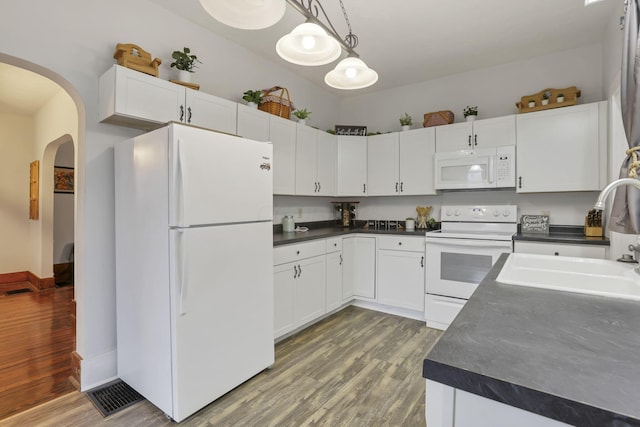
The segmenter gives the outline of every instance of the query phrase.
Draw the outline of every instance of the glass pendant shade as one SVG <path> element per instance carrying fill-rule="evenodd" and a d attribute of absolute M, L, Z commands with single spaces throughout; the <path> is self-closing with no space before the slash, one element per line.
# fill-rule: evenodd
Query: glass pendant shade
<path fill-rule="evenodd" d="M 286 8 L 286 0 L 200 0 L 202 7 L 215 19 L 224 24 L 235 28 L 247 30 L 256 30 L 266 28 L 271 26 L 278 22 L 284 15 Z"/>
<path fill-rule="evenodd" d="M 289 62 L 300 65 L 311 66 L 323 65 L 335 61 L 340 55 L 342 51 L 339 43 L 323 29 L 319 26 L 309 21 L 299 25 L 288 34 L 279 39 L 276 45 L 276 50 L 279 56 Z"/>
<path fill-rule="evenodd" d="M 335 69 L 326 74 L 325 79 L 325 83 L 333 88 L 349 90 L 364 88 L 372 85 L 378 81 L 378 74 L 367 66 L 363 61 L 355 57 L 347 57 L 341 61 L 336 65 Z"/>

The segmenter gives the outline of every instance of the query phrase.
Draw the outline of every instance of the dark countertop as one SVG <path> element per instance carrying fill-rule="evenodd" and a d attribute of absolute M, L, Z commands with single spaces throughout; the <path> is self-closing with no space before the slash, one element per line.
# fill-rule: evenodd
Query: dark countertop
<path fill-rule="evenodd" d="M 304 223 L 299 225 L 308 227 L 310 231 L 302 232 L 282 232 L 280 227 L 274 225 L 273 246 L 302 242 L 317 239 L 335 237 L 344 235 L 357 233 L 362 234 L 388 234 L 395 235 L 424 237 L 427 230 L 417 230 L 412 232 L 408 232 L 404 230 L 364 229 L 364 223 L 360 224 L 354 228 L 347 228 L 334 224 L 330 221 L 316 223 Z"/>
<path fill-rule="evenodd" d="M 517 233 L 513 238 L 514 241 L 518 240 L 523 241 L 534 241 L 548 243 L 578 244 L 597 245 L 602 245 L 609 246 L 610 242 L 608 238 L 604 237 L 588 237 L 584 236 L 583 226 L 558 226 L 550 225 L 549 234 L 522 234 L 519 228 Z"/>
<path fill-rule="evenodd" d="M 508 256 L 503 254 L 450 326 L 423 361 L 423 377 L 503 403 L 574 425 L 585 426 L 640 426 L 640 302 L 503 284 L 495 280 Z"/>

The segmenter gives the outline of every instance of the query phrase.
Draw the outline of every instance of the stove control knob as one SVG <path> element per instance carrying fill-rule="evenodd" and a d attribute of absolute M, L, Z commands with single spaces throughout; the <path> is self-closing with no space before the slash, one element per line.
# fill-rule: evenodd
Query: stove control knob
<path fill-rule="evenodd" d="M 510 215 L 510 211 L 507 209 L 505 209 L 502 213 L 504 217 L 509 217 Z"/>
<path fill-rule="evenodd" d="M 500 211 L 496 209 L 495 211 L 494 209 L 493 216 L 496 217 L 500 216 Z"/>
<path fill-rule="evenodd" d="M 461 212 L 460 211 L 456 209 L 454 213 L 455 216 L 459 216 Z"/>
<path fill-rule="evenodd" d="M 451 216 L 452 214 L 452 212 L 449 208 L 446 212 L 446 216 Z"/>

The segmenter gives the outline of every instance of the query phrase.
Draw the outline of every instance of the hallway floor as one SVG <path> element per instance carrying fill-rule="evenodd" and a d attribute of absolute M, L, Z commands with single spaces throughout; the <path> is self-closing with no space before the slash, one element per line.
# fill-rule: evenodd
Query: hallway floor
<path fill-rule="evenodd" d="M 75 323 L 71 317 L 72 303 L 74 288 L 69 286 L 37 292 L 26 282 L 0 284 L 0 397 L 0 420 L 75 390 L 69 379 L 71 372 L 71 354 L 75 349 Z M 30 288 L 33 292 L 23 292 Z"/>

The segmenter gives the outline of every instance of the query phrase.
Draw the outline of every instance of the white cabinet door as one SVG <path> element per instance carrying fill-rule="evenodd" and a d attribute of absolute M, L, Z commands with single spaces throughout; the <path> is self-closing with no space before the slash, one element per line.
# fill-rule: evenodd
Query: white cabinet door
<path fill-rule="evenodd" d="M 319 188 L 317 177 L 317 130 L 313 128 L 297 124 L 296 146 L 295 159 L 296 157 L 295 177 L 295 193 L 298 195 L 317 195 Z"/>
<path fill-rule="evenodd" d="M 319 186 L 317 195 L 324 196 L 331 196 L 335 194 L 336 170 L 337 144 L 337 136 L 322 131 L 318 131 L 317 140 L 317 179 Z"/>
<path fill-rule="evenodd" d="M 237 109 L 237 134 L 242 137 L 259 141 L 269 141 L 269 114 L 256 108 L 252 108 L 242 104 L 238 104 Z"/>
<path fill-rule="evenodd" d="M 400 180 L 400 195 L 425 195 L 436 194 L 434 186 L 434 168 L 433 155 L 435 151 L 436 142 L 435 137 L 435 127 L 405 131 L 399 134 Z"/>
<path fill-rule="evenodd" d="M 568 107 L 517 115 L 517 170 L 518 176 L 516 187 L 517 193 L 542 192 L 588 191 L 599 191 L 606 182 L 606 102 L 602 102 Z"/>
<path fill-rule="evenodd" d="M 422 312 L 424 308 L 424 252 L 414 252 L 387 250 L 378 250 L 378 303 Z"/>
<path fill-rule="evenodd" d="M 577 257 L 603 259 L 607 259 L 607 246 L 584 244 L 566 244 L 541 242 L 523 241 L 518 240 L 514 242 L 514 252 L 519 253 L 524 253 L 561 256 Z"/>
<path fill-rule="evenodd" d="M 471 149 L 472 146 L 471 141 L 473 130 L 472 122 L 461 122 L 447 125 L 437 126 L 435 131 L 436 133 L 436 151 L 441 152 L 463 150 Z"/>
<path fill-rule="evenodd" d="M 296 140 L 296 123 L 270 114 L 270 140 L 273 144 L 273 170 L 274 174 L 273 185 L 273 190 L 274 194 L 290 195 L 295 195 L 295 162 Z"/>
<path fill-rule="evenodd" d="M 305 259 L 297 263 L 298 274 L 294 282 L 294 314 L 295 328 L 303 325 L 323 315 L 326 311 L 325 277 L 326 273 L 326 264 L 325 255 Z"/>
<path fill-rule="evenodd" d="M 473 121 L 441 126 L 436 127 L 436 151 L 441 152 L 461 150 L 468 150 L 476 148 L 486 148 L 510 145 L 516 145 L 516 119 L 514 115 L 500 117 Z"/>
<path fill-rule="evenodd" d="M 383 196 L 400 194 L 399 163 L 399 134 L 397 132 L 372 136 L 367 138 L 367 181 L 368 187 L 367 194 L 373 196 Z"/>
<path fill-rule="evenodd" d="M 232 134 L 236 134 L 237 103 L 212 95 L 192 89 L 186 88 L 186 109 L 184 122 L 190 124 L 202 127 Z"/>
<path fill-rule="evenodd" d="M 294 265 L 297 268 L 297 263 L 288 263 L 286 264 L 278 265 L 274 267 L 274 338 L 279 337 L 291 331 L 295 328 L 294 313 L 294 282 L 297 275 L 297 269 L 294 269 Z"/>
<path fill-rule="evenodd" d="M 326 255 L 326 310 L 329 312 L 341 306 L 343 301 L 343 292 L 342 285 L 343 281 L 342 276 L 342 251 L 333 252 Z"/>
<path fill-rule="evenodd" d="M 180 121 L 180 106 L 184 104 L 184 87 L 140 72 L 117 65 L 113 66 L 99 78 L 99 120 L 103 122 L 143 129 L 151 129 L 170 121 Z"/>
<path fill-rule="evenodd" d="M 367 196 L 367 137 L 361 136 L 338 136 L 337 196 Z"/>
<path fill-rule="evenodd" d="M 343 239 L 343 297 L 345 300 L 350 298 L 349 295 L 366 298 L 371 300 L 375 299 L 375 264 L 376 250 L 375 237 L 366 237 L 355 236 Z"/>

